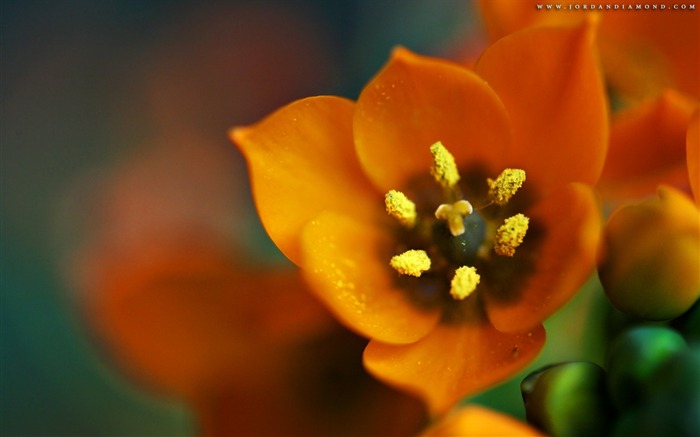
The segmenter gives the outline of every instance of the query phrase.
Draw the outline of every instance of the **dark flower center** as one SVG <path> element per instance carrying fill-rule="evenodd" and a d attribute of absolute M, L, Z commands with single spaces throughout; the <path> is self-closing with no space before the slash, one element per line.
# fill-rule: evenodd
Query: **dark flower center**
<path fill-rule="evenodd" d="M 385 197 L 386 210 L 400 225 L 397 234 L 397 244 L 390 264 L 400 275 L 399 280 L 403 288 L 412 290 L 411 295 L 420 302 L 427 304 L 438 302 L 465 300 L 477 290 L 481 281 L 482 268 L 493 258 L 512 257 L 525 238 L 530 220 L 522 214 L 508 215 L 514 213 L 510 200 L 520 188 L 525 180 L 525 171 L 518 169 L 506 169 L 495 179 L 488 178 L 483 171 L 468 171 L 466 180 L 462 180 L 453 157 L 439 141 L 432 146 L 433 164 L 430 172 L 433 180 L 429 181 L 424 177 L 411 184 L 408 191 L 416 199 L 415 203 L 402 192 L 392 189 Z M 419 277 L 419 287 L 409 285 L 416 282 Z"/>

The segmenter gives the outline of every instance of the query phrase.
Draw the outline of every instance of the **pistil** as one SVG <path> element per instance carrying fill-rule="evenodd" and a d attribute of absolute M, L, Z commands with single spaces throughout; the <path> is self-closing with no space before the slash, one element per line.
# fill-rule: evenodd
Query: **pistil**
<path fill-rule="evenodd" d="M 473 207 L 467 200 L 460 200 L 452 204 L 443 204 L 439 205 L 435 212 L 435 217 L 440 220 L 446 220 L 451 234 L 456 237 L 465 233 L 464 218 L 473 212 Z"/>

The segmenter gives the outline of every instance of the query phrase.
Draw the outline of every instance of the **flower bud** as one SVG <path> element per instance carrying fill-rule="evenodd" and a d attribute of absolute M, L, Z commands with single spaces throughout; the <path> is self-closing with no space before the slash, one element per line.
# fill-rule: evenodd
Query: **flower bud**
<path fill-rule="evenodd" d="M 700 374 L 698 370 L 700 366 L 700 349 L 689 347 L 679 349 L 668 358 L 651 375 L 648 386 L 651 396 L 639 406 L 623 413 L 614 428 L 611 437 L 622 437 L 626 436 L 645 437 L 670 436 L 679 437 L 685 436 L 692 437 L 700 435 Z"/>
<path fill-rule="evenodd" d="M 527 420 L 552 436 L 581 436 L 606 435 L 613 422 L 613 410 L 606 390 L 606 371 L 592 362 L 568 362 L 547 367 L 529 375 L 521 382 L 521 390 L 525 404 Z"/>
<path fill-rule="evenodd" d="M 645 402 L 652 397 L 652 391 L 649 386 L 651 378 L 665 362 L 676 352 L 687 348 L 686 342 L 680 334 L 674 330 L 663 326 L 639 326 L 628 330 L 618 336 L 610 346 L 606 361 L 606 368 L 608 372 L 607 384 L 613 404 L 620 410 L 628 410 Z"/>
<path fill-rule="evenodd" d="M 609 300 L 616 308 L 630 315 L 648 320 L 664 320 L 674 318 L 682 314 L 692 306 L 700 294 L 700 212 L 691 200 L 671 187 L 661 187 L 659 191 L 659 198 L 621 207 L 614 212 L 605 226 L 602 255 L 599 266 L 599 276 Z"/>

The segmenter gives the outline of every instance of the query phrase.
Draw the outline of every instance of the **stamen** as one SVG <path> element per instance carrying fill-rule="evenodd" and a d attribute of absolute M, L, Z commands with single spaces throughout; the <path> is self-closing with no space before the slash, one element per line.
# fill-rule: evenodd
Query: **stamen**
<path fill-rule="evenodd" d="M 465 232 L 464 221 L 464 217 L 465 217 L 473 212 L 473 207 L 467 200 L 461 200 L 451 204 L 442 204 L 435 210 L 435 217 L 438 219 L 447 221 L 451 234 L 456 237 L 461 235 Z"/>
<path fill-rule="evenodd" d="M 475 291 L 476 288 L 480 281 L 480 276 L 474 267 L 463 266 L 457 269 L 451 283 L 450 295 L 456 300 L 463 300 Z"/>
<path fill-rule="evenodd" d="M 525 170 L 519 169 L 511 169 L 507 168 L 501 173 L 496 180 L 489 179 L 488 177 L 487 182 L 489 186 L 489 190 L 488 194 L 490 199 L 497 205 L 505 205 L 513 196 L 523 184 L 526 178 Z"/>
<path fill-rule="evenodd" d="M 522 214 L 516 214 L 516 215 L 506 219 L 496 232 L 496 239 L 494 247 L 494 251 L 499 255 L 504 256 L 513 256 L 517 247 L 522 243 L 528 229 L 529 219 Z"/>
<path fill-rule="evenodd" d="M 415 204 L 401 192 L 396 190 L 390 190 L 385 196 L 385 200 L 386 210 L 391 216 L 395 218 L 403 225 L 410 228 L 414 226 L 417 216 Z"/>
<path fill-rule="evenodd" d="M 420 277 L 422 273 L 430 269 L 431 265 L 431 261 L 426 252 L 422 250 L 409 250 L 401 254 L 391 258 L 390 265 L 401 274 Z"/>
<path fill-rule="evenodd" d="M 460 176 L 453 156 L 444 146 L 439 140 L 429 148 L 433 158 L 433 165 L 431 169 L 431 174 L 439 184 L 445 188 L 451 188 L 455 186 L 460 179 Z"/>

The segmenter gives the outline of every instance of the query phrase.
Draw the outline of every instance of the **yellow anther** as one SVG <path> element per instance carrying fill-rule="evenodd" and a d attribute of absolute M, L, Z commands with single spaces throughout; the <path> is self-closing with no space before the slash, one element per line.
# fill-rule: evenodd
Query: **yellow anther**
<path fill-rule="evenodd" d="M 402 224 L 408 227 L 412 227 L 415 223 L 417 215 L 415 204 L 401 192 L 396 190 L 390 190 L 385 196 L 386 211 L 393 217 L 397 219 Z"/>
<path fill-rule="evenodd" d="M 480 276 L 474 267 L 463 266 L 457 269 L 451 283 L 450 295 L 456 300 L 463 300 L 475 291 L 476 288 L 480 281 Z"/>
<path fill-rule="evenodd" d="M 516 215 L 506 219 L 503 225 L 497 229 L 494 250 L 498 255 L 505 256 L 513 256 L 517 247 L 522 243 L 528 229 L 529 219 L 522 214 L 516 214 Z"/>
<path fill-rule="evenodd" d="M 437 182 L 441 184 L 445 188 L 449 188 L 454 187 L 460 178 L 455 160 L 452 154 L 446 149 L 442 143 L 438 141 L 430 147 L 430 151 L 433 157 L 433 165 L 431 169 L 431 173 Z"/>
<path fill-rule="evenodd" d="M 489 190 L 488 194 L 490 199 L 497 205 L 505 205 L 513 196 L 523 184 L 526 178 L 525 170 L 519 169 L 505 169 L 498 177 L 495 181 L 489 178 L 488 177 L 487 182 L 489 186 Z"/>
<path fill-rule="evenodd" d="M 461 200 L 451 204 L 442 204 L 435 210 L 435 218 L 442 220 L 446 220 L 451 233 L 454 237 L 461 235 L 465 232 L 464 222 L 464 218 L 473 212 L 473 207 L 467 200 Z"/>
<path fill-rule="evenodd" d="M 426 252 L 422 250 L 409 250 L 401 254 L 391 258 L 390 265 L 401 274 L 420 277 L 422 273 L 430 269 L 431 265 L 431 261 Z"/>

